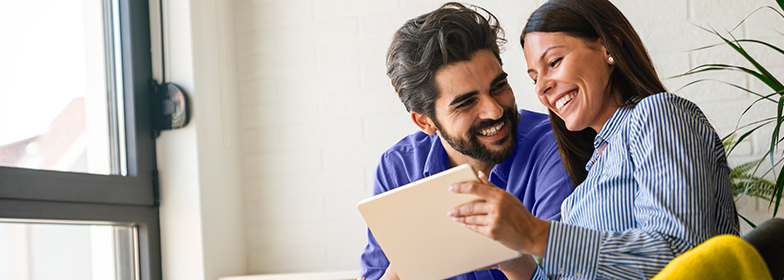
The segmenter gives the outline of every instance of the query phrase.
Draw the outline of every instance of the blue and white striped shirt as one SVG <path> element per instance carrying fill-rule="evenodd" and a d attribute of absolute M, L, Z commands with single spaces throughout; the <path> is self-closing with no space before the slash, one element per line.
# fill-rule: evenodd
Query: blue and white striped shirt
<path fill-rule="evenodd" d="M 532 279 L 546 279 L 544 274 L 555 275 L 562 279 L 648 279 L 654 276 L 674 258 L 713 236 L 721 234 L 738 234 L 729 176 L 729 169 L 721 140 L 698 107 L 689 101 L 669 93 L 661 93 L 644 98 L 634 98 L 618 109 L 598 133 L 594 142 L 596 150 L 586 167 L 589 173 L 586 179 L 562 204 L 562 222 L 551 221 L 542 269 L 538 269 Z"/>

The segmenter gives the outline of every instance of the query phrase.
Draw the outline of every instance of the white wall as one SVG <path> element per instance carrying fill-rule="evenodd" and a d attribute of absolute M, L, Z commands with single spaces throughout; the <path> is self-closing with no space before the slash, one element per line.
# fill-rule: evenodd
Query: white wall
<path fill-rule="evenodd" d="M 158 166 L 160 174 L 160 210 L 162 270 L 164 280 L 184 280 L 217 279 L 222 276 L 241 275 L 247 272 L 247 249 L 244 229 L 240 165 L 239 120 L 236 85 L 236 66 L 233 15 L 233 0 L 161 0 L 163 19 L 163 52 L 166 81 L 178 84 L 188 95 L 191 107 L 191 122 L 182 129 L 162 132 L 156 143 Z M 153 57 L 160 57 L 157 36 L 153 34 Z M 160 64 L 155 64 L 154 76 L 160 81 Z M 150 0 L 154 15 L 158 0 Z M 153 33 L 157 30 L 153 16 Z"/>
<path fill-rule="evenodd" d="M 233 8 L 234 40 L 226 45 L 236 44 L 236 83 L 224 80 L 219 84 L 236 85 L 238 102 L 238 179 L 244 197 L 233 203 L 244 208 L 244 233 L 247 243 L 247 273 L 253 274 L 359 269 L 359 256 L 366 241 L 365 225 L 355 208 L 355 203 L 371 195 L 374 170 L 381 152 L 415 129 L 385 76 L 385 53 L 393 32 L 408 19 L 437 8 L 443 2 L 431 0 L 235 0 Z M 719 30 L 731 28 L 759 5 L 775 5 L 774 0 L 615 0 L 615 4 L 627 15 L 649 49 L 662 77 L 676 75 L 704 62 L 741 62 L 737 55 L 725 48 L 694 52 L 686 50 L 719 42 L 716 38 L 692 25 L 710 25 Z M 221 200 L 217 181 L 205 182 L 209 175 L 195 175 L 203 172 L 232 180 L 231 174 L 217 175 L 211 168 L 233 172 L 220 166 L 235 158 L 222 158 L 208 149 L 221 149 L 221 136 L 232 138 L 234 133 L 217 124 L 221 113 L 198 114 L 197 118 L 215 118 L 210 120 L 199 119 L 193 128 L 174 133 L 168 145 L 157 146 L 173 148 L 178 134 L 188 139 L 199 138 L 186 141 L 186 152 L 194 152 L 200 164 L 180 172 L 192 176 L 195 184 L 211 190 L 194 192 L 201 204 L 232 205 L 230 200 Z M 543 108 L 534 97 L 517 38 L 527 17 L 542 1 L 536 0 L 478 0 L 473 2 L 495 13 L 506 30 L 508 42 L 503 58 L 520 107 L 542 112 Z M 729 87 L 716 84 L 702 84 L 678 92 L 701 106 L 722 136 L 732 131 L 740 114 L 754 98 Z M 205 12 L 214 1 L 190 1 L 192 9 L 193 38 L 186 38 L 194 50 L 208 48 L 206 54 L 213 54 L 210 39 L 221 39 L 213 35 L 198 39 L 199 32 L 213 32 L 214 15 Z M 769 27 L 782 24 L 771 11 L 760 11 L 734 34 L 769 40 L 779 46 L 784 45 L 782 38 Z M 216 92 L 199 90 L 199 78 L 213 81 L 219 73 L 193 65 L 193 71 L 204 74 L 183 77 L 195 85 L 191 90 L 203 106 L 215 109 L 217 97 L 197 97 Z M 176 240 L 174 215 L 163 216 L 167 208 L 162 204 L 162 225 L 164 247 L 185 246 L 185 242 Z M 731 162 L 750 159 L 764 149 L 766 139 L 761 137 L 745 142 Z M 215 244 L 214 237 L 208 236 L 210 225 L 221 226 L 217 217 L 195 217 L 205 235 L 193 237 L 202 244 Z M 715 79 L 736 82 L 757 89 L 762 87 L 741 74 L 712 74 Z M 768 53 L 762 61 L 780 77 L 784 77 L 784 60 Z M 243 250 L 225 251 L 196 249 L 196 258 L 223 257 Z M 164 250 L 164 270 L 176 267 L 184 271 L 185 266 L 166 262 L 184 248 Z M 750 112 L 750 121 L 774 112 L 770 105 Z M 675 90 L 693 78 L 664 80 L 670 90 Z M 208 215 L 221 208 L 201 205 L 200 215 Z M 220 66 L 221 58 L 210 57 L 204 67 Z M 197 50 L 190 56 L 194 61 L 205 60 Z M 762 208 L 747 202 L 747 211 Z M 163 165 L 175 165 L 165 157 Z M 757 222 L 764 220 L 764 215 L 756 215 Z M 201 138 L 216 142 L 204 143 Z"/>

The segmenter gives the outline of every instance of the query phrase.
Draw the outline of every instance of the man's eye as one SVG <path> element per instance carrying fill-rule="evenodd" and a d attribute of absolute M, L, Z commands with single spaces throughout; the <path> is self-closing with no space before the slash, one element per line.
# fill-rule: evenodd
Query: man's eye
<path fill-rule="evenodd" d="M 562 59 L 563 58 L 558 58 L 550 62 L 550 67 L 555 67 Z"/>
<path fill-rule="evenodd" d="M 466 108 L 475 102 L 473 100 L 469 100 L 462 103 L 455 107 L 455 108 L 460 109 Z"/>

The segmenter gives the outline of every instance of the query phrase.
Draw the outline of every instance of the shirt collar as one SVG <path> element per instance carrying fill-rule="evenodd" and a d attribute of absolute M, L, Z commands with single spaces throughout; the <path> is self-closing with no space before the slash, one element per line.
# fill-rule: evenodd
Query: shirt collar
<path fill-rule="evenodd" d="M 593 142 L 595 151 L 594 152 L 586 165 L 586 170 L 589 170 L 598 158 L 600 154 L 597 152 L 601 146 L 608 142 L 608 140 L 614 136 L 624 125 L 625 121 L 632 110 L 643 98 L 639 96 L 633 96 L 620 107 L 616 111 L 608 120 L 597 134 Z"/>
<path fill-rule="evenodd" d="M 443 146 L 440 138 L 435 134 L 428 136 L 432 138 L 432 143 L 423 167 L 423 178 L 439 173 L 448 169 L 449 167 L 449 158 L 444 147 Z M 515 156 L 518 151 L 518 147 L 520 140 L 520 136 L 518 132 L 516 144 L 515 145 L 514 153 L 502 163 L 496 164 L 488 175 L 488 179 L 494 182 L 498 180 L 506 184 L 506 179 L 508 172 L 507 168 L 511 165 Z M 508 167 L 506 168 L 501 168 L 501 166 Z"/>
<path fill-rule="evenodd" d="M 428 136 L 432 138 L 432 143 L 423 168 L 423 178 L 436 174 L 445 170 L 449 168 L 449 160 L 448 155 L 446 151 L 442 145 L 440 137 L 436 133 Z"/>
<path fill-rule="evenodd" d="M 642 98 L 638 96 L 634 96 L 624 103 L 608 120 L 597 134 L 594 140 L 594 148 L 597 149 L 609 139 L 613 136 L 622 128 L 625 121 L 627 117 L 630 113 L 634 107 Z"/>

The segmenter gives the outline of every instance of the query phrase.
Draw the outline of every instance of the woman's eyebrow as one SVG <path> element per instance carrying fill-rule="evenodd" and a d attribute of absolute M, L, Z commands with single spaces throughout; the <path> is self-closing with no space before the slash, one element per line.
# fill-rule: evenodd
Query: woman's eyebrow
<path fill-rule="evenodd" d="M 548 48 L 542 53 L 542 54 L 539 59 L 539 61 L 545 60 L 544 59 L 548 52 L 552 50 L 552 49 L 564 47 L 562 46 L 552 46 Z M 534 72 L 536 71 L 532 69 L 528 69 L 527 72 L 528 73 Z"/>

